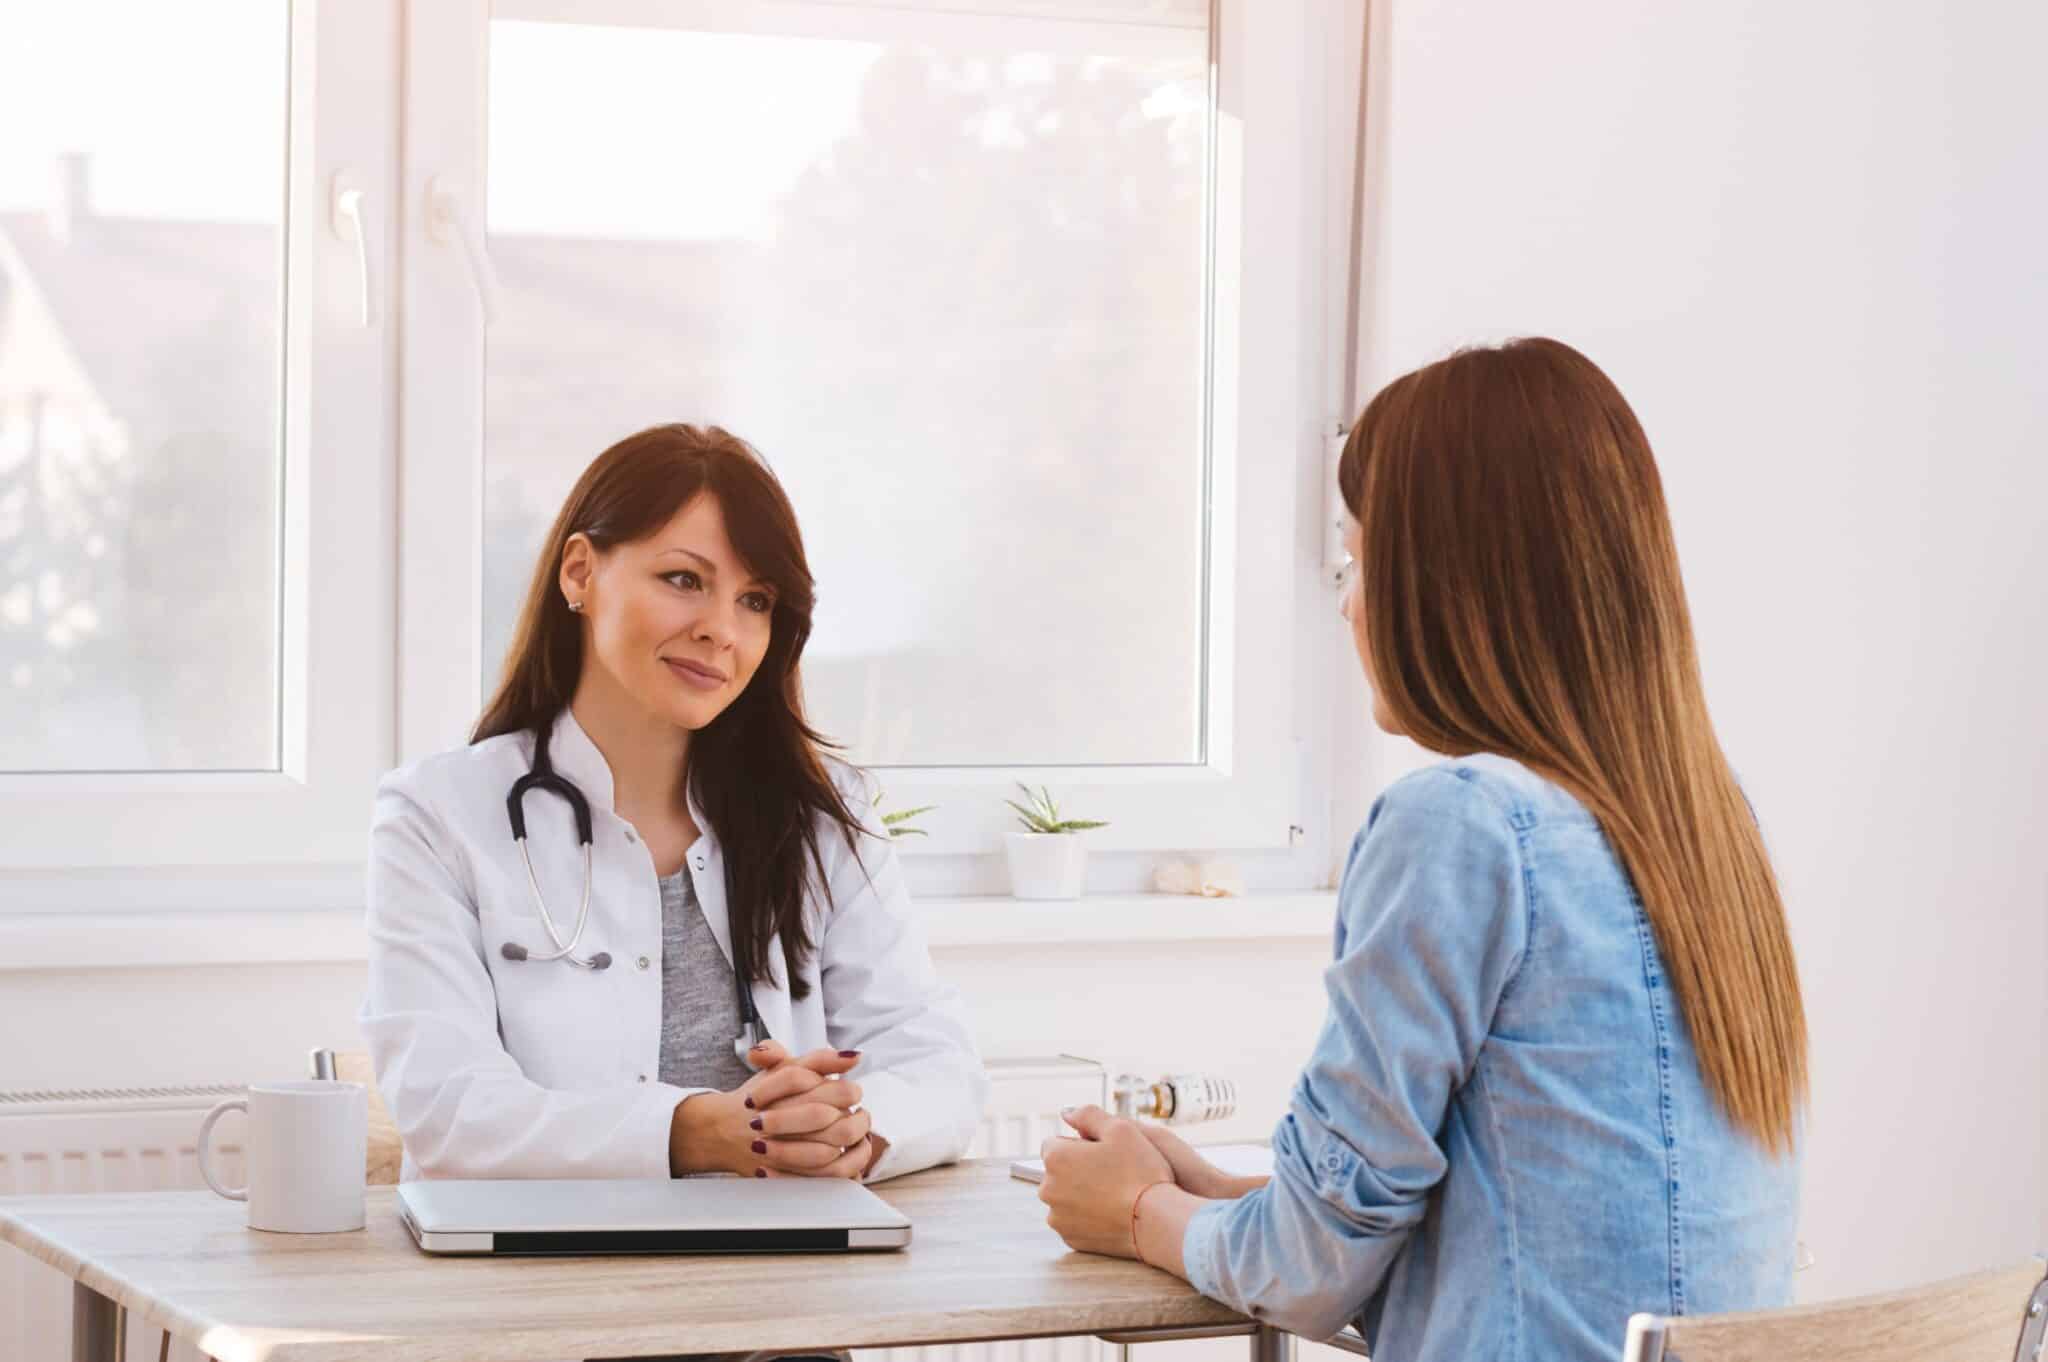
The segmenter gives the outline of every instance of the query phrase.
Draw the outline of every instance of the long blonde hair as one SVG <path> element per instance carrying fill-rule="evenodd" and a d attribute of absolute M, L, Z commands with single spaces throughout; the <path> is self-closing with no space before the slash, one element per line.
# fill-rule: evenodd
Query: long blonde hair
<path fill-rule="evenodd" d="M 1358 604 L 1378 694 L 1394 724 L 1421 746 L 1452 756 L 1488 751 L 1514 759 L 1570 790 L 1594 814 L 1632 881 L 1655 935 L 1709 1089 L 1732 1122 L 1772 1150 L 1790 1149 L 1807 1089 L 1807 1038 L 1799 983 L 1782 900 L 1759 831 L 1710 723 L 1668 512 L 1647 436 L 1613 382 L 1580 352 L 1553 340 L 1531 339 L 1461 352 L 1398 379 L 1375 397 L 1352 431 L 1339 468 L 1342 493 L 1362 532 Z"/>

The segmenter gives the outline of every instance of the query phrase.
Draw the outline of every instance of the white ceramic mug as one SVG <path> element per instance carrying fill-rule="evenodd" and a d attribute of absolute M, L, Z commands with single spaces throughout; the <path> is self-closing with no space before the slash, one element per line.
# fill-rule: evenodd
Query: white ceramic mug
<path fill-rule="evenodd" d="M 199 1170 L 209 1186 L 222 1197 L 248 1203 L 248 1224 L 252 1229 L 294 1233 L 330 1233 L 362 1229 L 365 1224 L 365 1184 L 367 1093 L 361 1084 L 320 1080 L 252 1084 L 245 1099 L 226 1100 L 208 1111 L 196 1138 Z M 210 1136 L 217 1119 L 230 1110 L 244 1111 L 248 1119 L 245 1142 L 248 1185 L 243 1188 L 224 1187 L 211 1166 Z"/>

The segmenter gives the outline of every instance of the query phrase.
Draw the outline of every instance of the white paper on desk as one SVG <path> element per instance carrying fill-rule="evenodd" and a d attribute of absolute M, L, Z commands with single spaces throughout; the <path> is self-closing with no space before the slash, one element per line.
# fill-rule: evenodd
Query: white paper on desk
<path fill-rule="evenodd" d="M 1272 1152 L 1269 1146 L 1260 1144 L 1227 1144 L 1197 1147 L 1197 1151 L 1226 1174 L 1234 1176 L 1270 1176 L 1273 1166 Z M 1041 1183 L 1044 1177 L 1043 1160 L 1035 1159 L 1013 1161 L 1010 1170 L 1012 1177 L 1032 1183 Z"/>

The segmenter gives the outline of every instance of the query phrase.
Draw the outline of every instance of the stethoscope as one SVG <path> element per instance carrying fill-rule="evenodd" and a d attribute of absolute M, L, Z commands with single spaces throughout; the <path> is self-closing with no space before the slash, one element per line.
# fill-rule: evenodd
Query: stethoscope
<path fill-rule="evenodd" d="M 507 797 L 508 817 L 540 919 L 555 949 L 538 954 L 515 942 L 503 942 L 499 953 L 505 960 L 544 962 L 563 960 L 595 972 L 609 968 L 613 957 L 603 950 L 583 958 L 574 954 L 588 923 L 592 880 L 593 819 L 586 799 L 574 783 L 555 772 L 548 753 L 550 734 L 545 726 L 536 732 L 535 752 L 529 772 L 514 783 Z M 555 924 L 533 869 L 528 849 L 523 800 L 533 789 L 555 794 L 569 805 L 575 819 L 582 857 L 582 894 L 574 926 L 566 941 Z M 747 983 L 734 969 L 735 991 L 743 1033 L 734 1042 L 734 1051 L 742 1060 L 768 1036 Z"/>

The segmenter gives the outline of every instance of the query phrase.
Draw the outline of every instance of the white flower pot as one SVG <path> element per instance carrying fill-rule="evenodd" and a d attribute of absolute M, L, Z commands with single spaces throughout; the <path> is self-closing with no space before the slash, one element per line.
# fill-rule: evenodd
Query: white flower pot
<path fill-rule="evenodd" d="M 1086 847 L 1081 835 L 1011 832 L 1007 834 L 1006 848 L 1013 896 L 1020 899 L 1043 900 L 1072 900 L 1081 896 L 1085 879 Z"/>

